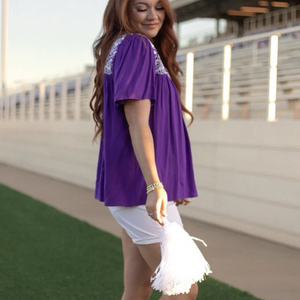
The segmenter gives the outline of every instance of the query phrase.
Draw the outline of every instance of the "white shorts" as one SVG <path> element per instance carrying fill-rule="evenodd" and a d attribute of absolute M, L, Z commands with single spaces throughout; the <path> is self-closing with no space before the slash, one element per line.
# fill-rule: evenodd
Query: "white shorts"
<path fill-rule="evenodd" d="M 110 206 L 108 207 L 113 216 L 116 220 L 132 239 L 133 243 L 143 245 L 151 244 L 160 242 L 160 234 L 162 227 L 158 222 L 153 220 L 147 213 L 145 205 L 138 206 L 129 207 L 119 206 Z M 169 222 L 177 222 L 182 228 L 183 226 L 182 221 L 180 216 L 176 205 L 174 201 L 169 201 L 167 205 L 167 218 Z"/>

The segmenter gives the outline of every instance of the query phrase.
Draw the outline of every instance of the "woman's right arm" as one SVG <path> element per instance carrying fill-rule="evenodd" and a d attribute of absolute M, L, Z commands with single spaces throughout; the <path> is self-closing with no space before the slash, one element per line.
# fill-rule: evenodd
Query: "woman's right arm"
<path fill-rule="evenodd" d="M 157 171 L 155 160 L 155 153 L 152 133 L 149 124 L 149 118 L 151 106 L 150 99 L 136 100 L 129 99 L 125 101 L 124 106 L 125 116 L 129 126 L 129 130 L 134 151 L 138 162 L 147 185 L 160 181 Z M 158 188 L 148 194 L 146 204 L 146 209 L 148 213 L 154 213 L 153 219 L 159 223 L 163 225 L 162 216 L 166 216 L 167 196 L 166 192 L 164 188 Z"/>

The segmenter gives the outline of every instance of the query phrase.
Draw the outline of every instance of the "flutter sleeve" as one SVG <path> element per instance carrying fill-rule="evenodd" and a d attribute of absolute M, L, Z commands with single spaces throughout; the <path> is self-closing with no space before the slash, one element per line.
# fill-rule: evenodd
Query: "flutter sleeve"
<path fill-rule="evenodd" d="M 114 84 L 114 100 L 117 106 L 124 104 L 124 100 L 129 99 L 134 99 L 138 100 L 143 99 L 151 99 L 151 105 L 153 105 L 155 101 L 155 61 L 154 54 L 151 43 L 145 36 L 136 34 L 131 34 L 125 38 L 125 39 L 120 46 L 115 58 L 113 74 Z"/>

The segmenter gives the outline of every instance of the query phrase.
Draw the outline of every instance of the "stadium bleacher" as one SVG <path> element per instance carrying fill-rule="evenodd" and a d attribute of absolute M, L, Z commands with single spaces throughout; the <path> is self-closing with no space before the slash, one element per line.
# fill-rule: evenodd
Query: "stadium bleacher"
<path fill-rule="evenodd" d="M 260 48 L 255 40 L 252 44 L 242 48 L 237 47 L 232 49 L 231 86 L 230 92 L 231 114 L 231 118 L 264 118 L 268 101 L 269 75 L 269 47 Z M 292 35 L 289 35 L 281 38 L 279 45 L 278 78 L 277 93 L 277 103 L 278 117 L 283 118 L 299 118 L 299 111 L 292 108 L 300 99 L 300 74 L 299 70 L 300 64 L 300 45 L 299 40 Z M 220 107 L 222 104 L 222 87 L 223 53 L 207 56 L 203 56 L 195 60 L 194 99 L 194 105 L 204 107 L 211 106 L 211 118 L 220 118 Z M 207 107 L 202 114 L 202 118 L 208 118 L 208 113 L 210 109 Z"/>

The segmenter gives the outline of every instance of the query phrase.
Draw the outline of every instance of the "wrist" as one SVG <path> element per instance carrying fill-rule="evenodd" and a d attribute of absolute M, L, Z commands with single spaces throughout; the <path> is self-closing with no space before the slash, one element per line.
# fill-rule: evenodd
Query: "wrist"
<path fill-rule="evenodd" d="M 161 183 L 163 182 L 158 181 L 156 182 L 155 182 L 151 184 L 147 185 L 147 189 L 146 193 L 148 194 L 156 189 L 160 188 L 164 188 L 163 184 Z"/>
<path fill-rule="evenodd" d="M 152 184 L 155 183 L 160 182 L 160 180 L 158 176 L 150 176 L 145 180 L 146 182 L 147 187 Z"/>

